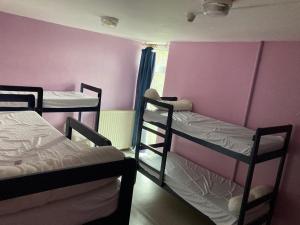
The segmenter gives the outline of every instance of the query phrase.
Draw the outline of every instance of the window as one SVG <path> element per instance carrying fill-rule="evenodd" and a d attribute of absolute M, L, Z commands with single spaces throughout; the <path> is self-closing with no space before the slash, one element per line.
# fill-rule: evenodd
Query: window
<path fill-rule="evenodd" d="M 154 71 L 152 80 L 151 84 L 151 88 L 156 89 L 160 96 L 164 95 L 163 94 L 163 90 L 164 86 L 166 69 L 167 65 L 168 55 L 168 47 L 166 46 L 162 46 L 164 47 L 159 47 L 155 48 L 156 55 L 156 59 Z M 143 142 L 147 144 L 151 144 L 156 143 L 157 136 L 155 134 L 148 132 L 143 131 L 142 138 Z M 155 130 L 157 130 L 157 126 L 146 125 L 148 126 Z M 153 109 L 151 105 L 147 105 L 149 109 Z"/>

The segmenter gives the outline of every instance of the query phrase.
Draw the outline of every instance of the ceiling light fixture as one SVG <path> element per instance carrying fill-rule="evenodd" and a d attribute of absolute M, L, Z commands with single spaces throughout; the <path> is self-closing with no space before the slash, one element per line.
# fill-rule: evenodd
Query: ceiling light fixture
<path fill-rule="evenodd" d="M 103 26 L 111 27 L 113 28 L 117 27 L 118 23 L 119 23 L 119 19 L 115 17 L 107 16 L 101 16 L 100 19 L 101 17 L 101 22 Z"/>

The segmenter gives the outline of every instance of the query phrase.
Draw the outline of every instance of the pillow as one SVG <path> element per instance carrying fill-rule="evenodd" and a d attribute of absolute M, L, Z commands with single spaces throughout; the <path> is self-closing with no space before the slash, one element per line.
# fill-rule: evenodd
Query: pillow
<path fill-rule="evenodd" d="M 173 105 L 173 110 L 176 111 L 192 111 L 192 102 L 188 100 L 182 100 L 172 101 L 162 100 L 158 93 L 155 89 L 147 89 L 145 92 L 144 97 L 146 97 L 155 100 L 172 105 Z M 167 111 L 169 109 L 162 107 L 157 106 L 153 105 L 159 110 Z"/>
<path fill-rule="evenodd" d="M 258 186 L 257 186 L 251 189 L 250 193 L 254 196 L 255 199 L 262 197 L 265 195 L 266 195 L 272 192 L 273 191 L 273 187 L 268 185 L 260 185 Z"/>
<path fill-rule="evenodd" d="M 172 105 L 173 105 L 173 110 L 176 111 L 192 111 L 192 102 L 189 100 L 181 99 L 183 100 L 171 101 L 167 101 L 163 100 L 160 102 L 166 103 Z M 160 110 L 168 110 L 165 108 L 159 107 Z"/>
<path fill-rule="evenodd" d="M 155 100 L 161 100 L 161 99 L 158 93 L 155 89 L 147 89 L 144 94 L 144 98 L 145 97 Z"/>
<path fill-rule="evenodd" d="M 228 206 L 228 210 L 235 215 L 239 215 L 241 207 L 243 196 L 244 195 L 237 195 L 239 196 L 235 196 L 229 199 Z M 248 202 L 250 202 L 254 200 L 255 199 L 253 195 L 250 193 L 248 198 Z"/>

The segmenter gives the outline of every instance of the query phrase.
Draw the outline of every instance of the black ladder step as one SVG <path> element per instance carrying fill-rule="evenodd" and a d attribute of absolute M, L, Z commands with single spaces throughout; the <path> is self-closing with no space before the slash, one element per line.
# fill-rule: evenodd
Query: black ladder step
<path fill-rule="evenodd" d="M 145 162 L 143 160 L 139 160 L 139 164 L 140 164 L 146 167 L 152 171 L 158 174 L 159 176 L 160 172 L 161 171 L 159 171 Z"/>
<path fill-rule="evenodd" d="M 153 129 L 143 125 L 142 127 L 143 129 L 155 134 L 161 137 L 165 138 L 165 135 L 162 133 Z"/>
<path fill-rule="evenodd" d="M 141 149 L 147 149 L 155 153 L 156 154 L 161 155 L 159 156 L 163 156 L 163 153 L 159 151 L 154 147 L 141 143 L 140 146 L 141 144 Z M 159 144 L 161 144 L 160 142 Z"/>

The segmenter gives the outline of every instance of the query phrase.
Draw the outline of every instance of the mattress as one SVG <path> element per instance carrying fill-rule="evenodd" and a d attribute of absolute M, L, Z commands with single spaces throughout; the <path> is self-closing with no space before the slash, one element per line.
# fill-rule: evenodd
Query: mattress
<path fill-rule="evenodd" d="M 168 154 L 165 175 L 165 183 L 176 193 L 186 201 L 197 209 L 202 213 L 209 217 L 212 221 L 218 225 L 233 225 L 237 224 L 238 218 L 237 216 L 228 211 L 228 202 L 231 197 L 239 195 L 243 193 L 243 187 L 229 180 L 184 158 L 175 153 L 171 152 Z M 159 170 L 161 162 L 161 157 L 153 153 L 147 152 L 140 154 L 140 159 L 150 165 Z M 260 207 L 247 212 L 246 219 L 246 223 L 253 221 L 253 219 L 258 217 L 267 212 L 268 208 L 266 205 L 264 208 Z M 141 164 L 140 165 L 151 174 L 157 177 L 158 176 Z"/>
<path fill-rule="evenodd" d="M 118 202 L 119 182 L 116 181 L 103 187 L 77 196 L 60 201 L 53 202 L 39 207 L 35 207 L 15 213 L 1 216 L 0 217 L 1 224 L 10 225 L 68 225 L 81 224 L 111 215 L 116 210 Z"/>
<path fill-rule="evenodd" d="M 43 94 L 43 108 L 68 108 L 89 107 L 94 107 L 98 105 L 99 100 L 97 96 L 90 96 L 86 94 L 81 92 L 69 91 L 44 91 Z M 33 94 L 35 97 L 37 102 L 37 93 L 12 91 L 0 91 L 0 94 Z M 23 103 L 1 102 L 1 106 L 22 107 L 27 105 Z"/>
<path fill-rule="evenodd" d="M 88 147 L 84 148 L 68 139 L 35 112 L 29 111 L 23 112 L 0 112 L 0 179 L 4 179 L 64 169 L 115 161 L 124 159 L 123 153 L 111 146 L 103 147 Z M 41 206 L 53 202 L 65 199 L 102 188 L 102 187 L 115 181 L 118 178 L 111 178 L 87 183 L 48 191 L 20 197 L 3 201 L 0 202 L 0 216 L 21 211 L 26 209 Z"/>
<path fill-rule="evenodd" d="M 190 112 L 174 112 L 173 117 L 172 128 L 176 130 L 186 134 L 192 137 L 203 140 L 210 143 L 217 145 L 231 151 L 245 155 L 250 156 L 253 144 L 254 143 L 252 139 L 255 134 L 255 131 L 244 127 L 228 123 L 208 117 L 196 113 Z M 284 143 L 284 139 L 282 136 L 268 135 L 261 138 L 258 154 L 260 154 L 268 152 L 282 148 Z M 149 122 L 157 122 L 162 124 L 166 124 L 167 116 L 167 112 L 159 111 L 145 111 L 144 116 L 144 121 Z"/>
<path fill-rule="evenodd" d="M 85 94 L 81 92 L 67 91 L 44 91 L 43 102 L 43 108 L 68 108 L 89 107 L 93 107 L 97 106 L 98 102 L 99 101 L 97 96 L 90 96 Z"/>

